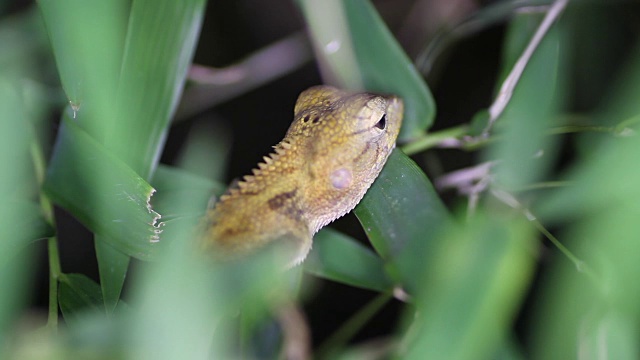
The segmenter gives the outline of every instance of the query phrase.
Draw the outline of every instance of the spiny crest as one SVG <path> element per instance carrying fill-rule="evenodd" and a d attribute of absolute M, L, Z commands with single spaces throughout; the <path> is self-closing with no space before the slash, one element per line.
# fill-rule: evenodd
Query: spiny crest
<path fill-rule="evenodd" d="M 271 169 L 280 157 L 293 147 L 287 140 L 283 140 L 272 148 L 276 151 L 263 157 L 263 161 L 257 164 L 258 168 L 252 169 L 252 175 L 244 175 L 241 180 L 237 180 L 231 184 L 224 194 L 220 196 L 219 202 L 223 201 L 240 194 L 242 189 L 245 189 Z"/>

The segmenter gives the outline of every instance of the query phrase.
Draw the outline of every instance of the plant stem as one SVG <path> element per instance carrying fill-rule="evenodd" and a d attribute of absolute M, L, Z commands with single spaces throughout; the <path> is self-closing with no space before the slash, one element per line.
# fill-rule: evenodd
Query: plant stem
<path fill-rule="evenodd" d="M 351 317 L 319 347 L 317 354 L 318 354 L 317 358 L 331 358 L 333 353 L 343 346 L 350 339 L 385 305 L 392 297 L 392 295 L 388 293 L 382 293 L 376 297 L 363 308 Z"/>
<path fill-rule="evenodd" d="M 469 128 L 465 125 L 454 127 L 427 134 L 407 144 L 402 147 L 403 152 L 408 155 L 413 155 L 441 144 L 446 140 L 452 139 L 456 139 L 466 134 Z"/>
<path fill-rule="evenodd" d="M 489 109 L 489 121 L 481 136 L 488 137 L 493 125 L 503 112 L 510 100 L 516 86 L 525 68 L 533 54 L 551 26 L 563 11 L 569 0 L 555 0 L 527 46 L 519 58 L 514 65 L 511 71 L 503 83 L 498 94 Z"/>
<path fill-rule="evenodd" d="M 47 326 L 55 331 L 57 330 L 58 320 L 58 280 L 61 274 L 61 269 L 57 244 L 57 237 L 54 236 L 48 239 L 49 269 L 50 272 L 49 277 L 49 305 Z"/>
<path fill-rule="evenodd" d="M 47 243 L 49 263 L 49 303 L 47 327 L 57 332 L 58 320 L 58 281 L 61 274 L 61 268 L 58 248 L 57 243 L 57 236 L 48 238 Z M 44 182 L 46 166 L 42 150 L 38 142 L 34 131 L 34 134 L 30 149 L 36 177 L 39 186 L 42 187 Z M 52 204 L 47 196 L 41 190 L 39 194 L 39 198 L 41 209 L 46 222 L 55 230 L 55 217 Z"/>
<path fill-rule="evenodd" d="M 536 219 L 531 220 L 531 221 L 537 229 L 563 253 L 575 266 L 578 271 L 584 273 L 592 280 L 597 284 L 600 285 L 601 283 L 596 275 L 584 261 L 580 259 L 576 256 L 567 248 L 550 232 L 544 227 L 541 222 Z"/>
<path fill-rule="evenodd" d="M 617 129 L 610 127 L 601 126 L 581 125 L 568 125 L 564 126 L 561 126 L 549 129 L 549 133 L 552 135 L 556 135 L 570 133 L 587 132 L 610 133 L 615 133 Z"/>

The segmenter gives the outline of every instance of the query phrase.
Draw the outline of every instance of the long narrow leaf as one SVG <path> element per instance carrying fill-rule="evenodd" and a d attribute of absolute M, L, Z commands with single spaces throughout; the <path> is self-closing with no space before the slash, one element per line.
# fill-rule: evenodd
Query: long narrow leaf
<path fill-rule="evenodd" d="M 110 244 L 128 255 L 143 259 L 150 259 L 154 252 L 154 243 L 159 240 L 160 227 L 159 216 L 151 207 L 149 202 L 154 190 L 149 184 L 124 163 L 110 153 L 79 127 L 69 118 L 62 123 L 59 133 L 59 139 L 51 161 L 44 188 L 53 200 L 72 213 L 90 229 L 97 234 L 103 235 Z"/>
<path fill-rule="evenodd" d="M 373 252 L 349 237 L 331 229 L 323 229 L 314 238 L 314 245 L 304 264 L 305 271 L 314 275 L 350 285 L 380 291 L 390 291 L 393 284 L 385 273 L 383 261 Z"/>
<path fill-rule="evenodd" d="M 32 201 L 29 196 L 35 187 L 35 177 L 31 168 L 29 143 L 34 140 L 28 135 L 30 133 L 24 106 L 20 93 L 21 88 L 0 74 L 0 163 L 3 169 L 0 173 L 0 195 L 3 199 L 0 203 L 0 348 L 9 337 L 7 333 L 17 319 L 21 309 L 25 305 L 26 293 L 30 282 L 28 278 L 31 251 L 24 251 L 30 241 L 42 235 L 46 226 L 39 209 Z"/>
<path fill-rule="evenodd" d="M 499 184 L 508 188 L 521 188 L 543 177 L 554 156 L 553 138 L 548 135 L 548 129 L 556 118 L 555 114 L 563 98 L 562 49 L 566 48 L 566 43 L 562 42 L 562 31 L 561 24 L 556 24 L 548 32 L 527 64 L 510 100 L 496 124 L 496 132 L 500 135 L 500 139 L 492 144 L 487 153 L 490 160 L 499 160 L 500 162 L 496 167 L 496 180 Z M 538 26 L 541 17 L 530 14 L 522 14 L 515 17 L 511 24 L 505 47 L 505 72 L 510 71 Z"/>
<path fill-rule="evenodd" d="M 448 229 L 443 239 L 433 251 L 421 277 L 421 289 L 416 300 L 418 308 L 417 319 L 413 311 L 407 314 L 414 327 L 408 334 L 407 353 L 402 356 L 408 359 L 484 359 L 496 354 L 506 339 L 515 312 L 531 278 L 535 258 L 533 249 L 534 231 L 524 220 L 489 218 L 480 215 L 472 223 Z"/>
<path fill-rule="evenodd" d="M 396 94 L 403 98 L 405 105 L 405 117 L 399 137 L 400 141 L 406 141 L 419 135 L 431 126 L 435 113 L 435 106 L 431 93 L 419 74 L 369 1 L 365 0 L 331 0 L 319 6 L 312 0 L 300 0 L 299 2 L 309 25 L 319 64 L 324 74 L 331 74 L 325 81 L 335 85 L 356 90 L 365 90 Z"/>
<path fill-rule="evenodd" d="M 60 307 L 67 322 L 71 322 L 77 320 L 83 312 L 92 311 L 101 311 L 103 304 L 102 293 L 99 284 L 82 274 L 63 274 L 60 279 L 59 300 Z"/>
<path fill-rule="evenodd" d="M 203 15 L 204 0 L 175 1 L 171 0 L 137 0 L 132 3 L 116 100 L 117 115 L 106 137 L 106 146 L 139 173 L 143 178 L 148 179 L 156 165 L 166 135 L 167 127 L 181 94 L 187 70 L 193 55 Z"/>
<path fill-rule="evenodd" d="M 102 143 L 108 129 L 113 122 L 115 97 L 120 72 L 129 6 L 130 0 L 95 1 L 71 0 L 38 0 L 39 4 L 51 43 L 62 85 L 69 101 L 77 111 L 79 125 L 98 141 Z"/>
<path fill-rule="evenodd" d="M 423 261 L 439 231 L 449 220 L 449 214 L 426 176 L 416 164 L 399 150 L 395 149 L 392 153 L 383 170 L 355 210 L 356 214 L 375 249 L 385 262 L 390 264 L 393 278 L 412 289 L 417 288 L 415 273 L 424 266 Z"/>

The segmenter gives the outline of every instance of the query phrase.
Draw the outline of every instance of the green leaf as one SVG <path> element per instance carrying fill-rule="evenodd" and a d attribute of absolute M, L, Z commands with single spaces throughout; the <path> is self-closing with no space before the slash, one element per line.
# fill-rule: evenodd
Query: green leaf
<path fill-rule="evenodd" d="M 301 7 L 309 26 L 316 53 L 325 81 L 351 90 L 365 90 L 397 94 L 404 100 L 405 108 L 404 118 L 399 140 L 406 141 L 419 136 L 432 125 L 435 114 L 435 106 L 431 93 L 419 74 L 369 1 L 363 0 L 350 0 L 320 4 L 311 0 L 300 0 Z M 342 6 L 331 6 L 341 2 Z"/>
<path fill-rule="evenodd" d="M 192 125 L 175 162 L 176 166 L 187 171 L 192 174 L 201 176 L 212 181 L 222 181 L 225 177 L 231 144 L 231 137 L 230 129 L 221 122 L 205 121 L 196 121 Z"/>
<path fill-rule="evenodd" d="M 178 168 L 160 165 L 153 176 L 152 183 L 157 192 L 153 199 L 153 205 L 155 209 L 163 214 L 163 218 L 170 219 L 186 216 L 201 216 L 213 195 L 219 195 L 223 193 L 226 187 L 225 185 L 211 181 L 207 179 Z M 194 199 L 190 202 L 180 201 L 185 198 Z"/>
<path fill-rule="evenodd" d="M 120 251 L 112 246 L 113 241 L 105 236 L 96 236 L 94 244 L 99 268 L 100 286 L 101 286 L 105 307 L 108 313 L 112 313 L 116 308 L 119 302 L 123 284 L 127 274 L 130 258 L 126 253 Z"/>
<path fill-rule="evenodd" d="M 57 144 L 52 158 L 44 187 L 51 199 L 70 212 L 92 231 L 100 235 L 114 247 L 128 255 L 143 259 L 151 259 L 160 231 L 160 215 L 151 209 L 149 202 L 154 189 L 135 172 L 112 154 L 76 125 L 73 120 L 65 119 L 60 127 Z"/>
<path fill-rule="evenodd" d="M 304 263 L 305 271 L 314 275 L 349 285 L 379 291 L 390 291 L 393 285 L 385 273 L 383 261 L 374 253 L 353 239 L 330 228 L 326 228 L 315 235 L 313 247 Z"/>
<path fill-rule="evenodd" d="M 45 220 L 42 215 L 40 205 L 29 201 L 5 201 L 5 207 L 0 213 L 0 252 L 7 258 L 9 258 L 17 253 L 33 242 L 51 237 L 55 235 L 55 230 Z"/>
<path fill-rule="evenodd" d="M 432 250 L 423 272 L 415 275 L 420 278 L 421 288 L 416 300 L 418 311 L 411 310 L 406 317 L 414 327 L 407 334 L 406 354 L 401 354 L 402 358 L 413 359 L 481 359 L 490 358 L 502 347 L 516 311 L 531 279 L 535 262 L 535 253 L 534 249 L 535 233 L 525 220 L 490 218 L 479 215 L 469 223 L 448 228 L 443 237 Z"/>
<path fill-rule="evenodd" d="M 66 321 L 72 322 L 78 319 L 82 313 L 89 312 L 104 312 L 103 302 L 101 289 L 99 285 L 89 278 L 82 274 L 62 274 L 59 280 L 59 304 Z"/>
<path fill-rule="evenodd" d="M 421 254 L 427 254 L 431 245 L 436 238 L 442 226 L 450 220 L 449 214 L 426 176 L 414 162 L 396 148 L 392 153 L 381 173 L 363 199 L 355 209 L 355 213 L 362 225 L 376 251 L 390 267 L 391 275 L 395 281 L 407 286 L 410 291 L 417 289 L 416 272 L 424 266 L 424 258 Z"/>
<path fill-rule="evenodd" d="M 238 317 L 228 315 L 237 313 L 242 308 L 242 314 L 248 311 L 253 315 L 275 308 L 282 298 L 287 297 L 288 274 L 282 270 L 282 258 L 273 259 L 268 253 L 260 253 L 243 261 L 220 264 L 203 263 L 192 246 L 188 223 L 180 224 L 175 232 L 178 236 L 169 245 L 169 251 L 162 252 L 162 260 L 151 263 L 140 272 L 136 278 L 138 286 L 132 289 L 131 306 L 138 310 L 125 320 L 122 330 L 128 342 L 127 348 L 133 358 L 139 353 L 153 359 L 200 358 L 240 358 L 241 356 L 230 356 L 230 349 L 235 333 L 232 324 Z"/>
<path fill-rule="evenodd" d="M 116 100 L 116 116 L 105 139 L 107 147 L 139 173 L 143 178 L 148 179 L 157 164 L 157 160 L 164 142 L 170 119 L 177 105 L 184 83 L 187 71 L 192 59 L 202 20 L 205 0 L 174 1 L 170 0 L 137 0 L 132 3 L 129 19 Z"/>
<path fill-rule="evenodd" d="M 79 0 L 39 0 L 38 2 L 48 32 L 61 81 L 69 102 L 78 109 L 78 124 L 95 139 L 102 143 L 114 121 L 115 110 L 114 103 L 120 72 L 129 12 L 130 0 L 117 0 L 90 2 Z"/>
<path fill-rule="evenodd" d="M 427 45 L 416 58 L 416 66 L 422 74 L 430 76 L 434 69 L 439 70 L 437 62 L 446 62 L 447 56 L 440 56 L 446 51 L 452 49 L 456 43 L 465 38 L 470 38 L 493 26 L 500 26 L 515 15 L 543 5 L 549 5 L 554 0 L 521 0 L 519 1 L 500 1 L 486 4 L 476 9 L 464 19 L 460 22 L 446 26 L 442 26 L 433 36 Z M 531 35 L 527 32 L 523 32 L 522 36 L 529 39 Z"/>
<path fill-rule="evenodd" d="M 149 179 L 156 166 L 165 138 L 171 116 L 174 112 L 184 84 L 186 73 L 194 52 L 203 14 L 205 0 L 170 1 L 136 0 L 131 5 L 117 92 L 115 96 L 115 116 L 105 137 L 105 146 L 123 161 L 128 164 L 144 179 Z M 114 252 L 107 252 L 111 255 L 103 254 L 99 255 L 100 272 L 113 272 L 114 277 L 101 276 L 102 284 L 105 291 L 114 295 L 119 294 L 122 287 L 128 261 L 121 255 Z M 111 302 L 106 304 L 112 307 L 116 304 Z"/>
<path fill-rule="evenodd" d="M 589 152 L 579 157 L 575 167 L 566 175 L 572 186 L 561 188 L 542 198 L 537 213 L 558 223 L 562 222 L 567 229 L 562 242 L 581 258 L 583 266 L 577 269 L 566 261 L 558 262 L 543 280 L 534 315 L 532 344 L 536 358 L 603 357 L 621 359 L 634 359 L 640 355 L 637 339 L 640 296 L 640 262 L 636 261 L 640 249 L 640 224 L 637 219 L 640 212 L 640 169 L 635 166 L 640 149 L 640 141 L 637 135 L 628 137 L 605 137 Z M 630 112 L 640 114 L 640 107 L 637 100 L 640 95 L 640 47 L 636 47 L 626 68 L 621 71 L 620 81 L 610 90 L 616 101 L 607 104 L 600 115 L 604 118 L 621 119 Z M 586 141 L 591 137 L 582 135 L 576 141 Z"/>
<path fill-rule="evenodd" d="M 418 136 L 432 125 L 435 114 L 435 105 L 432 95 L 422 78 L 369 1 L 360 1 L 348 0 L 343 2 L 349 22 L 352 40 L 354 44 L 359 66 L 363 76 L 365 86 L 367 90 L 386 92 L 397 94 L 404 100 L 405 107 L 403 124 L 399 137 L 399 141 L 406 141 Z"/>
<path fill-rule="evenodd" d="M 43 0 L 40 4 L 48 27 L 54 51 L 65 90 L 73 106 L 77 107 L 78 123 L 112 155 L 127 164 L 144 179 L 148 179 L 157 163 L 171 116 L 175 109 L 194 50 L 202 18 L 204 0 L 180 1 L 151 1 L 145 0 L 104 2 L 97 4 L 74 0 L 51 1 Z M 101 245 L 97 245 L 100 272 L 102 285 L 105 289 L 108 308 L 112 308 L 123 283 L 128 260 Z M 124 226 L 120 234 L 98 232 L 96 240 L 108 242 L 127 254 L 136 252 L 135 256 L 144 257 L 144 249 L 123 248 L 120 241 L 125 235 L 139 240 L 137 233 L 126 235 Z M 74 200 L 61 198 L 69 195 L 58 189 L 58 200 L 69 206 Z M 72 212 L 81 209 L 76 206 L 71 212 L 85 222 L 91 215 Z M 61 163 L 71 159 L 56 155 Z M 87 177 L 87 183 L 93 185 L 96 181 Z M 93 194 L 77 194 L 88 198 Z M 107 211 L 116 210 L 107 204 Z"/>
<path fill-rule="evenodd" d="M 40 209 L 31 199 L 36 183 L 30 156 L 30 147 L 33 140 L 21 93 L 22 87 L 0 75 L 0 163 L 2 167 L 0 174 L 0 251 L 0 347 L 4 346 L 6 330 L 14 328 L 13 323 L 18 317 L 26 303 L 26 292 L 31 282 L 27 276 L 34 264 L 29 259 L 34 255 L 27 245 L 35 239 L 48 234 L 50 230 L 43 219 Z"/>

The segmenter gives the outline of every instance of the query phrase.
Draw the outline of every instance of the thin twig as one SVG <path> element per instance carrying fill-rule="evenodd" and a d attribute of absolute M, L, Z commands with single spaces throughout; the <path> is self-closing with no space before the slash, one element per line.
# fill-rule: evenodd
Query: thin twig
<path fill-rule="evenodd" d="M 468 126 L 462 125 L 430 133 L 411 142 L 402 147 L 403 152 L 408 155 L 412 155 L 424 151 L 433 147 L 452 147 L 453 143 L 459 146 L 460 140 L 457 140 L 468 132 Z"/>
<path fill-rule="evenodd" d="M 482 133 L 482 137 L 488 137 L 491 129 L 497 119 L 502 113 L 511 99 L 514 90 L 529 60 L 551 26 L 563 11 L 569 0 L 558 0 L 553 3 L 531 40 L 522 54 L 515 64 L 512 70 L 504 81 L 496 98 L 489 109 L 489 121 Z"/>
<path fill-rule="evenodd" d="M 185 89 L 182 101 L 175 116 L 177 120 L 182 120 L 199 112 L 230 99 L 292 72 L 312 60 L 312 50 L 305 33 L 296 33 L 290 36 L 254 53 L 236 64 L 223 68 L 213 68 L 196 65 L 191 67 L 188 77 L 193 84 Z"/>
<path fill-rule="evenodd" d="M 436 188 L 441 189 L 454 188 L 458 189 L 459 193 L 466 195 L 472 193 L 472 187 L 482 179 L 490 175 L 491 168 L 494 164 L 494 162 L 485 162 L 471 167 L 465 168 L 448 173 L 436 179 L 435 184 Z"/>
<path fill-rule="evenodd" d="M 292 302 L 285 305 L 278 310 L 278 319 L 284 333 L 283 346 L 284 359 L 298 359 L 300 360 L 311 359 L 311 334 L 308 323 L 304 314 L 300 308 Z"/>
<path fill-rule="evenodd" d="M 516 199 L 516 197 L 505 191 L 496 189 L 492 189 L 491 194 L 503 203 L 510 207 L 521 211 L 528 221 L 532 223 L 537 230 L 541 233 L 572 262 L 578 271 L 584 273 L 593 281 L 597 284 L 600 284 L 598 277 L 590 268 L 586 263 L 575 255 L 556 238 L 537 218 L 529 209 L 522 205 L 520 201 Z"/>
<path fill-rule="evenodd" d="M 350 339 L 376 314 L 383 308 L 391 298 L 391 294 L 383 293 L 376 297 L 364 307 L 350 318 L 322 344 L 317 352 L 319 358 L 329 358 L 336 351 L 346 344 L 346 342 Z"/>
<path fill-rule="evenodd" d="M 58 325 L 58 280 L 62 273 L 59 255 L 57 236 L 52 236 L 47 241 L 49 268 L 49 304 L 47 326 L 51 331 L 56 332 Z M 35 173 L 38 184 L 41 189 L 44 182 L 46 165 L 44 154 L 35 134 L 33 130 L 30 151 L 33 163 Z M 53 206 L 45 193 L 41 190 L 39 194 L 39 201 L 43 216 L 46 222 L 54 229 L 56 228 Z"/>

